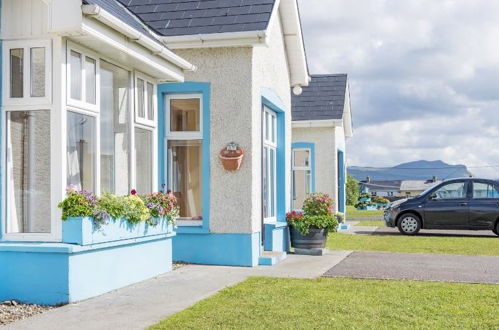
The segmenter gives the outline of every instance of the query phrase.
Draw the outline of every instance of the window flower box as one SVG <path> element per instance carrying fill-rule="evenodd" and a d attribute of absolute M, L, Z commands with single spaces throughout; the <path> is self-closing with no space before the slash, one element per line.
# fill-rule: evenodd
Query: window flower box
<path fill-rule="evenodd" d="M 173 232 L 173 225 L 166 217 L 162 218 L 155 218 L 148 222 L 141 222 L 132 224 L 124 219 L 112 219 L 105 224 L 101 224 L 99 229 L 97 228 L 92 217 L 68 217 L 63 223 L 63 235 L 62 239 L 64 243 L 77 244 L 82 246 L 109 242 L 130 239 L 146 237 L 151 236 L 168 234 Z"/>

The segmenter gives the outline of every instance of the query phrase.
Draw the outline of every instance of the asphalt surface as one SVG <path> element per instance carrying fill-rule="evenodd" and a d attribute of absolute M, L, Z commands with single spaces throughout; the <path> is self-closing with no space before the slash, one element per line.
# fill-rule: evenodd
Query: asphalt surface
<path fill-rule="evenodd" d="M 418 236 L 439 237 L 494 237 L 499 239 L 499 237 L 490 230 L 438 230 L 422 229 L 418 234 Z M 401 235 L 397 228 L 383 227 L 361 226 L 355 226 L 354 224 L 348 233 L 357 234 L 385 235 L 394 235 L 398 236 Z"/>
<path fill-rule="evenodd" d="M 499 284 L 499 257 L 479 256 L 467 256 L 432 254 L 415 254 L 379 252 L 353 252 L 341 262 L 327 271 L 324 275 L 326 277 L 343 277 L 389 279 L 456 282 Z"/>

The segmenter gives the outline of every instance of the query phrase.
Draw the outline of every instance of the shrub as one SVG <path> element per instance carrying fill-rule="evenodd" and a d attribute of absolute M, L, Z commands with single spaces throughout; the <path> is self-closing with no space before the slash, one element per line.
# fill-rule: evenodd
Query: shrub
<path fill-rule="evenodd" d="M 58 207 L 62 209 L 62 219 L 65 220 L 69 217 L 89 217 L 93 216 L 98 202 L 95 195 L 85 190 L 79 191 L 73 186 L 69 186 L 67 189 L 67 196 L 62 202 L 58 204 Z"/>
<path fill-rule="evenodd" d="M 338 221 L 336 217 L 333 213 L 333 201 L 327 194 L 319 193 L 312 194 L 303 202 L 303 213 L 294 211 L 287 213 L 286 218 L 289 225 L 294 227 L 300 234 L 307 235 L 310 231 L 311 226 L 321 229 L 325 229 L 328 231 L 336 231 L 338 225 Z"/>

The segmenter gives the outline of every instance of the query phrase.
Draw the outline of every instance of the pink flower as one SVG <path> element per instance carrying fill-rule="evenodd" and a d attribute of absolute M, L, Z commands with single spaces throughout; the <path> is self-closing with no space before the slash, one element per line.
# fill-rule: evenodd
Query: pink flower
<path fill-rule="evenodd" d="M 131 191 L 131 195 L 136 195 L 137 194 L 137 190 L 136 189 L 132 189 Z"/>

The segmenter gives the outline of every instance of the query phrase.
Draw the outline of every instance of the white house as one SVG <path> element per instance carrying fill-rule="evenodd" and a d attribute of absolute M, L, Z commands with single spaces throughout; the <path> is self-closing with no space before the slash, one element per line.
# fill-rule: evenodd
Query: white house
<path fill-rule="evenodd" d="M 0 269 L 0 300 L 12 299 L 47 304 L 55 304 L 84 299 L 170 271 L 172 259 L 198 263 L 249 266 L 275 263 L 286 256 L 287 245 L 285 213 L 291 209 L 291 89 L 298 91 L 309 83 L 298 9 L 296 0 L 206 1 L 156 0 L 151 2 L 135 0 L 1 0 L 2 79 Z M 66 187 L 70 184 L 97 194 L 108 192 L 127 195 L 133 188 L 144 194 L 165 187 L 172 190 L 179 200 L 181 216 L 176 233 L 147 234 L 128 239 L 108 237 L 105 243 L 76 244 L 66 238 L 83 232 L 68 232 L 62 223 L 58 203 L 64 199 Z M 219 153 L 234 141 L 245 151 L 241 166 L 237 171 L 225 170 L 219 158 Z M 332 134 L 342 136 L 339 122 L 336 118 L 320 124 Z M 349 109 L 343 121 L 347 137 L 351 133 Z M 344 151 L 341 142 L 334 142 L 335 150 Z M 328 192 L 331 187 L 318 185 L 318 189 Z M 278 252 L 267 256 L 265 251 Z"/>
<path fill-rule="evenodd" d="M 353 136 L 352 119 L 350 105 L 350 99 L 347 75 L 343 74 L 327 74 L 325 75 L 311 75 L 311 80 L 308 87 L 304 87 L 301 95 L 294 95 L 292 101 L 293 179 L 293 209 L 300 209 L 302 204 L 308 193 L 315 192 L 321 192 L 328 193 L 335 202 L 335 211 L 345 213 L 346 209 L 346 154 L 345 141 Z"/>

